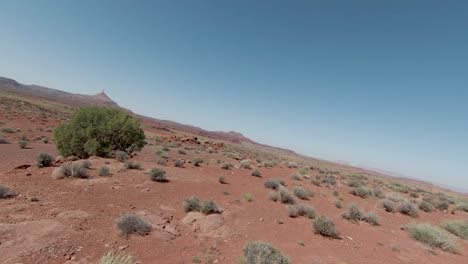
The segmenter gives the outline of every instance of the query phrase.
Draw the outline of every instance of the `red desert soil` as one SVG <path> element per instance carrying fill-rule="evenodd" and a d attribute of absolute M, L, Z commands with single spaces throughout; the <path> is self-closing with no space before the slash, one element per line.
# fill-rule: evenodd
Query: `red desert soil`
<path fill-rule="evenodd" d="M 148 145 L 131 160 L 141 164 L 142 170 L 122 170 L 124 164 L 115 160 L 90 157 L 91 166 L 89 179 L 54 179 L 50 176 L 56 167 L 42 168 L 35 166 L 37 154 L 44 152 L 57 156 L 51 130 L 38 130 L 37 126 L 54 127 L 60 121 L 49 119 L 42 123 L 31 123 L 27 114 L 15 113 L 15 107 L 7 113 L 2 107 L 0 117 L 5 124 L 1 127 L 19 128 L 21 132 L 1 135 L 12 144 L 0 144 L 0 184 L 8 186 L 17 195 L 10 199 L 0 199 L 0 263 L 97 263 L 100 257 L 111 249 L 131 254 L 141 263 L 191 263 L 195 256 L 205 263 L 238 263 L 244 243 L 259 240 L 269 242 L 291 258 L 293 263 L 353 264 L 358 263 L 467 263 L 468 243 L 457 238 L 461 254 L 454 254 L 438 249 L 433 249 L 410 238 L 407 231 L 403 227 L 411 223 L 428 222 L 437 226 L 445 219 L 468 219 L 468 214 L 458 211 L 454 214 L 436 211 L 431 213 L 419 212 L 420 218 L 414 218 L 398 213 L 387 213 L 380 206 L 380 200 L 376 198 L 363 199 L 349 194 L 350 187 L 339 179 L 336 187 L 314 186 L 308 179 L 294 180 L 289 176 L 299 170 L 278 165 L 272 168 L 260 167 L 253 158 L 253 168 L 261 171 L 262 177 L 251 177 L 252 170 L 239 168 L 239 161 L 222 155 L 223 146 L 214 153 L 197 149 L 200 145 L 189 142 L 179 142 L 180 146 L 168 151 L 167 167 L 156 163 L 161 158 L 153 153 L 165 143 Z M 315 234 L 310 220 L 304 217 L 290 218 L 285 205 L 268 199 L 269 189 L 264 188 L 263 183 L 268 178 L 281 178 L 285 180 L 290 191 L 299 184 L 315 193 L 314 197 L 300 202 L 314 207 L 319 215 L 325 215 L 333 220 L 341 233 L 342 239 L 328 239 Z M 127 238 L 120 236 L 115 224 L 117 218 L 127 212 L 133 212 L 141 216 L 153 225 L 152 233 L 144 236 L 131 235 Z M 352 201 L 367 211 L 375 210 L 381 218 L 379 227 L 363 223 L 352 223 L 342 218 L 341 214 Z M 183 201 L 194 194 L 202 200 L 213 199 L 222 210 L 221 214 L 207 216 L 183 212 Z M 165 169 L 169 183 L 158 183 L 150 180 L 147 171 L 153 167 Z M 16 142 L 23 133 L 30 139 L 45 136 L 52 140 L 46 144 L 40 140 L 32 141 L 26 149 L 21 149 Z M 200 156 L 204 161 L 199 168 L 186 161 L 184 168 L 177 168 L 173 165 L 175 158 L 189 161 Z M 335 208 L 332 190 L 337 190 L 343 198 L 344 209 Z M 103 166 L 109 166 L 112 175 L 108 177 L 98 177 L 98 169 Z M 236 167 L 229 170 L 221 169 L 218 161 L 234 163 Z M 146 132 L 151 135 L 165 135 L 168 139 L 172 134 L 157 130 Z M 226 175 L 227 184 L 219 183 L 218 178 L 222 174 Z M 317 168 L 306 172 L 312 176 L 320 174 Z M 250 203 L 243 198 L 248 193 L 254 198 Z M 179 151 L 185 147 L 191 147 L 184 156 Z M 14 169 L 21 165 L 33 165 L 25 169 Z M 387 194 L 392 191 L 382 187 Z M 409 194 L 399 194 L 409 199 Z"/>

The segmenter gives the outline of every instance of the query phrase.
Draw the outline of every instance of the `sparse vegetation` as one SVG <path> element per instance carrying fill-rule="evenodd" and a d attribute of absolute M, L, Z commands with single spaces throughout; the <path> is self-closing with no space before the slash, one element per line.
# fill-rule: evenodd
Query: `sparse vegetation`
<path fill-rule="evenodd" d="M 466 240 L 468 240 L 468 220 L 451 220 L 447 221 L 444 221 L 441 226 L 441 227 L 454 235 Z"/>
<path fill-rule="evenodd" d="M 223 163 L 221 166 L 222 169 L 228 170 L 234 167 L 235 166 L 231 163 Z"/>
<path fill-rule="evenodd" d="M 205 215 L 219 213 L 219 210 L 215 202 L 211 200 L 206 200 L 208 201 L 204 201 L 201 206 L 201 209 L 200 209 L 202 213 L 207 214 Z"/>
<path fill-rule="evenodd" d="M 362 221 L 367 222 L 373 225 L 378 225 L 379 223 L 379 216 L 373 211 L 366 213 L 363 209 L 359 208 L 356 204 L 352 203 L 351 203 L 348 211 L 343 213 L 342 217 L 350 221 L 355 221 L 353 222 Z"/>
<path fill-rule="evenodd" d="M 261 177 L 261 175 L 260 171 L 256 170 L 254 170 L 253 172 L 252 170 L 251 176 L 260 177 Z"/>
<path fill-rule="evenodd" d="M 0 144 L 9 144 L 9 142 L 7 140 L 2 137 L 0 137 Z"/>
<path fill-rule="evenodd" d="M 301 175 L 300 174 L 296 172 L 297 173 L 293 173 L 291 176 L 291 179 L 298 181 L 302 180 L 301 179 Z"/>
<path fill-rule="evenodd" d="M 382 190 L 378 188 L 374 188 L 373 191 L 372 190 L 374 196 L 379 199 L 384 199 L 385 197 L 385 195 Z"/>
<path fill-rule="evenodd" d="M 286 163 L 286 167 L 289 168 L 298 168 L 298 164 L 296 162 L 290 161 Z"/>
<path fill-rule="evenodd" d="M 139 163 L 131 161 L 132 160 L 126 160 L 125 159 L 124 164 L 125 169 L 129 170 L 132 169 L 138 170 L 141 169 L 141 165 Z"/>
<path fill-rule="evenodd" d="M 110 170 L 107 166 L 103 166 L 99 168 L 98 172 L 99 176 L 110 176 Z"/>
<path fill-rule="evenodd" d="M 296 205 L 289 205 L 288 208 L 290 217 L 304 216 L 310 219 L 312 219 L 316 217 L 316 213 L 314 208 L 308 205 L 303 204 L 300 204 Z"/>
<path fill-rule="evenodd" d="M 46 153 L 40 153 L 37 157 L 37 165 L 39 168 L 48 167 L 52 166 L 54 159 L 50 154 Z"/>
<path fill-rule="evenodd" d="M 331 220 L 324 216 L 319 216 L 313 220 L 313 228 L 315 233 L 323 236 L 337 239 L 341 238 L 339 236 L 340 234 L 332 220 Z"/>
<path fill-rule="evenodd" d="M 161 158 L 162 159 L 158 159 L 157 162 L 158 165 L 166 166 L 167 164 L 166 160 Z"/>
<path fill-rule="evenodd" d="M 311 183 L 315 185 L 316 186 L 320 186 L 321 182 L 317 179 L 313 178 L 311 179 Z"/>
<path fill-rule="evenodd" d="M 200 164 L 202 164 L 204 162 L 203 159 L 199 158 L 195 158 L 193 161 L 194 166 L 200 166 Z"/>
<path fill-rule="evenodd" d="M 4 199 L 12 197 L 13 195 L 8 187 L 4 186 L 5 185 L 0 185 L 0 199 Z"/>
<path fill-rule="evenodd" d="M 182 155 L 186 155 L 187 154 L 186 151 L 182 150 L 184 149 L 180 149 L 179 148 L 178 153 Z"/>
<path fill-rule="evenodd" d="M 199 200 L 196 196 L 192 196 L 192 197 L 187 198 L 184 203 L 184 208 L 185 212 L 198 211 L 200 211 L 201 207 Z"/>
<path fill-rule="evenodd" d="M 458 253 L 458 247 L 455 241 L 449 236 L 441 229 L 436 227 L 429 224 L 413 224 L 408 227 L 410 237 L 416 240 L 427 244 L 432 247 L 437 247 L 450 252 L 454 253 Z"/>
<path fill-rule="evenodd" d="M 416 208 L 411 203 L 407 201 L 403 201 L 399 206 L 399 211 L 404 214 L 414 217 L 418 217 L 418 212 Z"/>
<path fill-rule="evenodd" d="M 246 160 L 244 160 L 240 162 L 240 167 L 246 169 L 252 169 L 251 164 L 250 166 L 250 161 Z"/>
<path fill-rule="evenodd" d="M 264 183 L 264 187 L 268 189 L 272 189 L 276 190 L 277 189 L 281 186 L 284 186 L 285 184 L 285 182 L 281 179 L 266 179 Z"/>
<path fill-rule="evenodd" d="M 243 264 L 290 264 L 291 262 L 288 257 L 284 256 L 280 251 L 271 245 L 265 242 L 261 241 L 256 241 L 245 244 L 243 249 L 244 255 L 241 259 L 240 263 Z"/>
<path fill-rule="evenodd" d="M 343 208 L 342 202 L 340 200 L 336 200 L 335 203 L 336 208 L 340 209 Z"/>
<path fill-rule="evenodd" d="M 82 163 L 73 163 L 69 162 L 71 163 L 65 163 L 60 166 L 60 178 L 87 178 L 88 176 L 87 169 L 84 167 Z"/>
<path fill-rule="evenodd" d="M 19 145 L 21 149 L 25 149 L 29 143 L 27 140 L 19 140 L 18 142 L 18 146 Z"/>
<path fill-rule="evenodd" d="M 145 136 L 143 131 L 137 118 L 122 110 L 115 108 L 91 106 L 86 106 L 79 109 L 72 115 L 69 121 L 58 126 L 55 130 L 54 135 L 57 147 L 61 155 L 67 157 L 73 155 L 82 158 L 86 158 L 90 156 L 111 157 L 114 151 L 120 151 L 131 152 L 143 149 Z M 119 130 L 119 134 L 114 132 Z"/>
<path fill-rule="evenodd" d="M 295 200 L 293 196 L 285 189 L 280 189 L 279 191 L 280 201 L 284 204 L 295 204 L 296 201 Z"/>
<path fill-rule="evenodd" d="M 269 195 L 269 199 L 275 202 L 277 202 L 280 198 L 278 193 L 276 192 L 270 192 Z"/>
<path fill-rule="evenodd" d="M 322 179 L 322 183 L 332 185 L 336 185 L 337 182 L 335 177 L 331 175 L 329 175 Z"/>
<path fill-rule="evenodd" d="M 174 162 L 174 166 L 179 168 L 183 168 L 184 166 L 184 161 L 179 159 L 178 159 Z"/>
<path fill-rule="evenodd" d="M 302 187 L 300 186 L 296 187 L 293 190 L 294 195 L 299 198 L 303 200 L 307 200 L 309 197 L 309 192 Z"/>
<path fill-rule="evenodd" d="M 6 133 L 15 133 L 15 132 L 12 128 L 6 127 L 2 128 L 1 127 L 1 132 Z"/>
<path fill-rule="evenodd" d="M 131 255 L 127 255 L 124 253 L 111 250 L 112 251 L 107 252 L 104 256 L 102 256 L 98 264 L 132 264 L 133 262 L 133 258 Z"/>
<path fill-rule="evenodd" d="M 358 196 L 364 199 L 370 197 L 372 195 L 372 191 L 362 186 L 358 186 L 360 187 L 356 187 L 352 189 L 351 189 L 350 193 L 356 196 Z"/>
<path fill-rule="evenodd" d="M 253 200 L 253 198 L 251 194 L 247 193 L 245 194 L 244 195 L 244 200 L 248 202 L 252 202 Z"/>
<path fill-rule="evenodd" d="M 144 220 L 138 216 L 132 213 L 127 213 L 118 218 L 117 223 L 117 227 L 118 227 L 120 231 L 122 236 L 126 237 L 130 234 L 144 235 L 148 234 L 151 230 L 151 225 Z"/>
<path fill-rule="evenodd" d="M 152 168 L 149 172 L 150 179 L 153 181 L 160 182 L 166 182 L 167 180 L 165 176 L 166 172 L 164 170 L 157 168 Z"/>
<path fill-rule="evenodd" d="M 123 162 L 129 159 L 130 157 L 126 152 L 122 151 L 117 151 L 116 153 L 115 151 L 115 156 L 116 160 L 120 161 L 118 162 Z"/>
<path fill-rule="evenodd" d="M 395 205 L 392 201 L 385 199 L 383 200 L 382 200 L 381 204 L 384 209 L 388 212 L 392 212 L 392 213 L 396 211 Z"/>
<path fill-rule="evenodd" d="M 218 177 L 218 181 L 222 184 L 226 184 L 227 182 L 226 181 L 226 177 L 223 175 L 221 175 Z"/>
<path fill-rule="evenodd" d="M 433 207 L 431 203 L 425 201 L 421 201 L 418 206 L 420 210 L 424 211 L 425 212 L 431 212 L 433 209 Z"/>

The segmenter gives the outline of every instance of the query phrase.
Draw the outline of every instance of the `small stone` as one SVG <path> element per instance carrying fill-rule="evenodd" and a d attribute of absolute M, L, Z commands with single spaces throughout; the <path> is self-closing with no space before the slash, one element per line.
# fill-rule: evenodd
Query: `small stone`
<path fill-rule="evenodd" d="M 119 246 L 118 249 L 122 251 L 123 250 L 124 250 L 129 246 L 127 245 L 122 245 L 124 246 Z"/>
<path fill-rule="evenodd" d="M 260 218 L 260 221 L 264 221 L 264 218 Z"/>

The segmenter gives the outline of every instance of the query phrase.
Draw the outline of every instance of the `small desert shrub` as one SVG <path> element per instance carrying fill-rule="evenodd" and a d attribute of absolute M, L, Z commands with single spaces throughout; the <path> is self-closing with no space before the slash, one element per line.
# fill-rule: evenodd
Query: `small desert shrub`
<path fill-rule="evenodd" d="M 2 132 L 7 133 L 15 133 L 15 132 L 12 128 L 6 127 L 5 127 L 1 129 Z"/>
<path fill-rule="evenodd" d="M 323 180 L 322 178 L 322 183 L 332 185 L 336 185 L 337 182 L 335 177 L 333 176 L 326 176 Z"/>
<path fill-rule="evenodd" d="M 423 243 L 427 244 L 432 247 L 438 247 L 446 251 L 454 253 L 458 253 L 458 248 L 456 242 L 441 229 L 437 227 L 433 226 L 429 224 L 413 224 L 408 227 L 409 233 L 412 238 Z"/>
<path fill-rule="evenodd" d="M 202 213 L 207 214 L 205 215 L 219 213 L 219 210 L 215 202 L 211 200 L 206 200 L 208 201 L 204 201 L 201 206 L 201 209 L 200 209 Z"/>
<path fill-rule="evenodd" d="M 276 162 L 274 161 L 267 161 L 264 163 L 264 167 L 267 168 L 271 168 L 275 166 L 276 166 Z"/>
<path fill-rule="evenodd" d="M 418 206 L 420 210 L 424 211 L 425 212 L 430 212 L 432 211 L 433 207 L 431 203 L 425 201 L 421 201 Z"/>
<path fill-rule="evenodd" d="M 235 166 L 231 163 L 223 163 L 221 166 L 222 169 L 228 170 L 234 167 Z"/>
<path fill-rule="evenodd" d="M 295 204 L 295 200 L 293 196 L 285 189 L 280 189 L 279 193 L 280 197 L 280 201 L 285 204 Z"/>
<path fill-rule="evenodd" d="M 22 150 L 23 149 L 26 148 L 29 142 L 26 140 L 20 140 L 19 139 L 18 144 Z"/>
<path fill-rule="evenodd" d="M 54 159 L 50 154 L 46 153 L 40 153 L 37 157 L 37 166 L 41 168 L 44 167 L 48 167 L 52 166 Z"/>
<path fill-rule="evenodd" d="M 455 210 L 460 210 L 466 212 L 468 212 L 468 203 L 461 202 L 463 203 L 459 203 L 456 207 Z"/>
<path fill-rule="evenodd" d="M 155 153 L 155 155 L 160 156 L 165 153 L 164 152 L 163 150 L 156 150 Z"/>
<path fill-rule="evenodd" d="M 195 158 L 193 161 L 194 166 L 200 166 L 201 163 L 203 163 L 203 159 L 199 158 Z"/>
<path fill-rule="evenodd" d="M 149 172 L 150 179 L 157 182 L 164 182 L 166 181 L 165 174 L 166 172 L 164 170 L 157 168 L 152 168 Z"/>
<path fill-rule="evenodd" d="M 166 160 L 161 158 L 162 159 L 158 159 L 157 164 L 159 165 L 166 166 L 167 164 Z"/>
<path fill-rule="evenodd" d="M 309 197 L 309 192 L 302 187 L 298 186 L 299 187 L 295 187 L 293 190 L 294 195 L 299 198 L 303 200 L 307 200 Z"/>
<path fill-rule="evenodd" d="M 0 137 L 0 144 L 8 144 L 9 142 L 7 140 L 2 137 Z"/>
<path fill-rule="evenodd" d="M 266 179 L 264 183 L 264 187 L 268 189 L 276 189 L 280 187 L 285 185 L 285 182 L 283 180 L 279 179 Z"/>
<path fill-rule="evenodd" d="M 288 207 L 287 205 L 289 217 L 294 218 L 298 216 L 298 208 L 294 205 L 289 205 Z"/>
<path fill-rule="evenodd" d="M 249 161 L 245 160 L 244 160 L 240 162 L 240 167 L 246 169 L 252 169 Z"/>
<path fill-rule="evenodd" d="M 196 196 L 192 196 L 192 197 L 187 198 L 184 203 L 184 208 L 185 212 L 198 211 L 200 211 L 201 208 L 199 200 Z"/>
<path fill-rule="evenodd" d="M 300 205 L 291 205 L 288 207 L 295 207 L 297 210 L 297 215 L 300 216 L 304 216 L 310 219 L 312 219 L 316 217 L 316 213 L 314 208 L 308 205 L 302 204 L 298 204 Z"/>
<path fill-rule="evenodd" d="M 120 231 L 122 236 L 126 237 L 130 234 L 146 235 L 147 234 L 151 231 L 151 225 L 137 215 L 131 213 L 127 213 L 117 219 L 117 227 L 118 227 Z"/>
<path fill-rule="evenodd" d="M 286 163 L 286 167 L 289 168 L 298 168 L 298 164 L 295 162 L 290 161 Z"/>
<path fill-rule="evenodd" d="M 380 199 L 384 199 L 385 197 L 385 196 L 381 189 L 377 188 L 374 188 L 373 190 L 373 194 L 376 198 Z"/>
<path fill-rule="evenodd" d="M 130 157 L 126 152 L 122 151 L 117 151 L 115 154 L 116 161 L 117 160 L 121 162 L 125 162 L 124 161 L 129 159 Z"/>
<path fill-rule="evenodd" d="M 269 195 L 269 199 L 275 202 L 278 202 L 276 201 L 280 200 L 279 194 L 276 192 L 270 192 Z"/>
<path fill-rule="evenodd" d="M 260 177 L 261 177 L 261 173 L 257 170 L 253 170 L 255 171 L 252 171 L 251 176 Z"/>
<path fill-rule="evenodd" d="M 182 160 L 178 159 L 174 162 L 174 166 L 180 168 L 182 168 L 184 166 L 184 162 Z"/>
<path fill-rule="evenodd" d="M 252 202 L 253 200 L 253 198 L 251 194 L 247 193 L 244 195 L 244 199 L 248 202 Z"/>
<path fill-rule="evenodd" d="M 375 211 L 371 211 L 366 214 L 364 221 L 370 223 L 372 225 L 379 225 L 380 218 Z"/>
<path fill-rule="evenodd" d="M 321 182 L 317 179 L 313 178 L 311 179 L 311 183 L 317 186 L 320 186 Z"/>
<path fill-rule="evenodd" d="M 394 202 L 398 202 L 402 200 L 402 198 L 399 194 L 395 193 L 391 193 L 388 197 L 388 199 Z"/>
<path fill-rule="evenodd" d="M 134 162 L 130 160 L 126 160 L 125 159 L 124 164 L 125 169 L 134 169 L 138 170 L 141 169 L 141 165 L 138 163 Z"/>
<path fill-rule="evenodd" d="M 344 218 L 351 221 L 358 221 L 363 220 L 365 216 L 365 212 L 355 204 L 353 203 L 351 203 L 348 211 L 343 213 L 342 216 Z"/>
<path fill-rule="evenodd" d="M 13 196 L 12 193 L 11 193 L 9 188 L 3 185 L 0 185 L 0 199 L 2 199 L 9 198 Z"/>
<path fill-rule="evenodd" d="M 410 202 L 406 201 L 403 201 L 399 206 L 399 211 L 404 214 L 414 217 L 418 217 L 418 213 L 416 208 Z"/>
<path fill-rule="evenodd" d="M 434 207 L 437 209 L 441 211 L 447 210 L 449 208 L 450 204 L 448 201 L 440 201 L 436 203 L 435 202 Z"/>
<path fill-rule="evenodd" d="M 386 200 L 382 200 L 381 204 L 384 209 L 388 212 L 392 212 L 392 213 L 396 211 L 395 205 L 392 201 L 385 199 Z"/>
<path fill-rule="evenodd" d="M 289 177 L 294 180 L 299 181 L 301 180 L 301 178 L 300 174 L 296 172 L 296 173 L 293 174 Z"/>
<path fill-rule="evenodd" d="M 84 160 L 83 159 L 82 164 L 85 168 L 90 169 L 90 168 L 92 164 L 89 160 Z"/>
<path fill-rule="evenodd" d="M 340 234 L 332 220 L 331 220 L 324 216 L 319 216 L 313 220 L 313 228 L 315 233 L 326 237 L 335 238 L 339 238 L 339 234 Z"/>
<path fill-rule="evenodd" d="M 220 175 L 218 179 L 219 182 L 223 184 L 224 184 L 228 183 L 226 181 L 226 177 L 224 175 Z"/>
<path fill-rule="evenodd" d="M 419 194 L 416 192 L 410 192 L 410 197 L 415 198 L 419 198 Z"/>
<path fill-rule="evenodd" d="M 463 239 L 468 240 L 468 220 L 450 220 L 442 223 L 441 227 L 446 230 L 455 235 Z"/>
<path fill-rule="evenodd" d="M 166 145 L 165 144 L 162 148 L 162 150 L 168 152 L 166 151 L 170 151 L 170 147 Z"/>
<path fill-rule="evenodd" d="M 336 202 L 335 200 L 335 206 L 339 209 L 341 209 L 343 206 L 341 201 L 337 200 Z"/>
<path fill-rule="evenodd" d="M 337 190 L 333 190 L 332 195 L 336 197 L 338 197 L 340 195 L 338 191 Z"/>
<path fill-rule="evenodd" d="M 182 155 L 186 155 L 187 154 L 186 151 L 185 151 L 181 149 L 180 150 L 179 148 L 178 153 Z"/>
<path fill-rule="evenodd" d="M 87 170 L 83 165 L 82 163 L 65 163 L 60 166 L 60 174 L 61 178 L 87 178 L 88 176 Z"/>
<path fill-rule="evenodd" d="M 290 264 L 291 262 L 288 257 L 284 256 L 280 251 L 271 245 L 262 241 L 255 241 L 246 244 L 243 249 L 244 255 L 241 259 L 240 263 L 243 264 Z"/>
<path fill-rule="evenodd" d="M 47 137 L 44 137 L 42 140 L 43 143 L 46 144 L 50 141 L 49 140 Z"/>
<path fill-rule="evenodd" d="M 108 167 L 104 166 L 102 167 L 100 167 L 98 171 L 99 176 L 110 176 L 110 169 Z"/>
<path fill-rule="evenodd" d="M 349 187 L 357 187 L 363 186 L 367 185 L 363 182 L 358 180 L 352 180 L 354 181 L 350 181 L 348 184 Z"/>
<path fill-rule="evenodd" d="M 133 259 L 131 255 L 127 255 L 124 253 L 111 250 L 103 256 L 101 258 L 98 264 L 131 264 L 133 263 Z"/>
<path fill-rule="evenodd" d="M 351 190 L 350 193 L 356 196 L 358 196 L 364 199 L 370 197 L 372 194 L 372 192 L 368 189 L 366 187 L 360 186 L 358 187 L 356 187 Z"/>

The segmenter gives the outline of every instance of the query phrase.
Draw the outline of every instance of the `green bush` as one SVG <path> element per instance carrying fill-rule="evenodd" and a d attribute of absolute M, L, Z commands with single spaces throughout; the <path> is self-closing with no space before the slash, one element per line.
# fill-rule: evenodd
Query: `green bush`
<path fill-rule="evenodd" d="M 192 197 L 187 198 L 184 203 L 184 208 L 185 212 L 187 212 L 196 211 L 194 212 L 200 211 L 201 207 L 199 200 L 196 196 L 192 196 Z"/>
<path fill-rule="evenodd" d="M 100 167 L 98 171 L 99 176 L 110 176 L 110 169 L 108 167 L 104 166 L 102 167 Z"/>
<path fill-rule="evenodd" d="M 252 202 L 253 200 L 253 198 L 251 194 L 247 193 L 245 194 L 244 195 L 244 199 L 248 202 Z"/>
<path fill-rule="evenodd" d="M 117 227 L 118 227 L 120 231 L 122 236 L 126 237 L 130 234 L 146 235 L 150 232 L 152 228 L 151 225 L 137 215 L 130 213 L 126 213 L 117 220 Z"/>
<path fill-rule="evenodd" d="M 354 181 L 350 181 L 348 184 L 349 187 L 357 187 L 363 186 L 367 185 L 363 182 L 359 180 L 352 180 Z"/>
<path fill-rule="evenodd" d="M 40 153 L 37 157 L 37 166 L 41 168 L 44 167 L 48 167 L 52 166 L 54 159 L 50 154 L 46 153 Z"/>
<path fill-rule="evenodd" d="M 120 150 L 126 152 L 139 151 L 144 145 L 145 136 L 138 119 L 134 117 L 122 110 L 114 108 L 91 106 L 87 106 L 79 109 L 72 115 L 69 121 L 58 126 L 54 133 L 55 140 L 60 154 L 66 157 L 73 155 L 82 158 L 86 158 L 90 156 L 111 157 L 113 153 Z"/>
<path fill-rule="evenodd" d="M 441 227 L 446 230 L 455 235 L 463 239 L 468 240 L 468 220 L 450 220 L 442 223 Z"/>
<path fill-rule="evenodd" d="M 418 214 L 417 209 L 409 202 L 405 201 L 401 203 L 399 207 L 399 211 L 404 214 L 414 217 L 418 217 Z"/>
<path fill-rule="evenodd" d="M 240 162 L 240 167 L 246 169 L 252 169 L 249 161 L 245 160 L 244 160 Z"/>
<path fill-rule="evenodd" d="M 454 253 L 458 253 L 458 247 L 455 241 L 442 230 L 436 227 L 429 224 L 413 224 L 408 227 L 410 237 L 416 240 L 427 244 L 432 247 L 438 247 L 446 251 Z"/>
<path fill-rule="evenodd" d="M 133 263 L 133 259 L 131 255 L 127 255 L 124 253 L 111 250 L 112 251 L 107 252 L 104 256 L 102 256 L 98 264 L 131 264 Z"/>
<path fill-rule="evenodd" d="M 215 202 L 211 200 L 206 200 L 208 201 L 204 201 L 201 206 L 201 209 L 200 209 L 202 213 L 207 214 L 205 215 L 219 213 L 219 210 Z"/>
<path fill-rule="evenodd" d="M 255 241 L 246 244 L 243 249 L 244 255 L 241 259 L 240 263 L 243 264 L 290 264 L 291 262 L 288 257 L 284 256 L 280 251 L 271 245 L 262 241 Z"/>
<path fill-rule="evenodd" d="M 12 128 L 6 127 L 5 127 L 1 129 L 2 132 L 7 133 L 15 133 L 15 132 Z"/>
<path fill-rule="evenodd" d="M 322 183 L 332 185 L 336 185 L 337 182 L 335 177 L 333 176 L 326 176 L 323 180 L 322 178 Z"/>
<path fill-rule="evenodd" d="M 260 177 L 261 177 L 261 175 L 260 171 L 256 170 L 254 170 L 253 172 L 252 170 L 251 176 Z"/>
<path fill-rule="evenodd" d="M 182 155 L 186 155 L 187 154 L 186 151 L 182 150 L 184 149 L 180 149 L 179 148 L 178 153 Z"/>
<path fill-rule="evenodd" d="M 152 168 L 149 172 L 150 179 L 157 182 L 165 182 L 168 180 L 165 177 L 165 173 L 167 173 L 163 170 L 158 168 Z"/>
<path fill-rule="evenodd" d="M 341 238 L 339 236 L 340 234 L 332 220 L 331 220 L 324 216 L 319 216 L 313 220 L 313 228 L 315 233 L 323 236 L 337 239 Z"/>
<path fill-rule="evenodd" d="M 118 161 L 123 162 L 129 159 L 130 157 L 126 152 L 122 151 L 118 151 L 116 152 L 115 153 L 115 157 Z"/>
<path fill-rule="evenodd" d="M 439 210 L 442 211 L 447 210 L 449 208 L 450 204 L 448 201 L 438 201 L 440 202 L 435 203 L 434 207 Z"/>
<path fill-rule="evenodd" d="M 311 179 L 311 183 L 315 185 L 316 186 L 320 186 L 321 182 L 317 179 L 313 178 Z"/>

